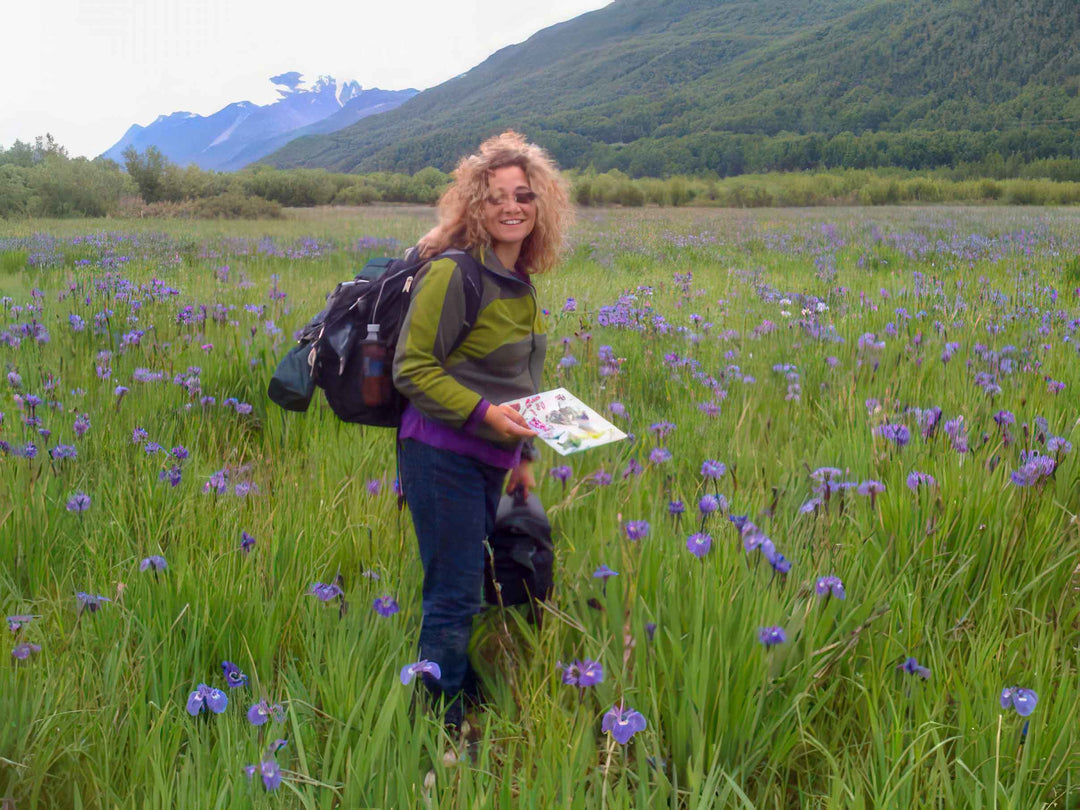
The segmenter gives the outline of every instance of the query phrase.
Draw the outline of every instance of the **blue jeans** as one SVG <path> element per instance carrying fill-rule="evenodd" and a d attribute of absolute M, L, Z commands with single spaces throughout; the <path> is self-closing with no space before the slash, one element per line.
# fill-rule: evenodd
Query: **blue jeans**
<path fill-rule="evenodd" d="M 414 522 L 424 574 L 419 657 L 439 663 L 441 678 L 436 681 L 425 675 L 424 681 L 435 698 L 448 698 L 445 723 L 459 725 L 462 717 L 462 697 L 478 697 L 477 679 L 468 657 L 473 617 L 481 608 L 486 555 L 483 543 L 494 527 L 496 511 L 507 471 L 448 450 L 435 448 L 409 438 L 400 442 L 398 460 L 400 482 Z"/>

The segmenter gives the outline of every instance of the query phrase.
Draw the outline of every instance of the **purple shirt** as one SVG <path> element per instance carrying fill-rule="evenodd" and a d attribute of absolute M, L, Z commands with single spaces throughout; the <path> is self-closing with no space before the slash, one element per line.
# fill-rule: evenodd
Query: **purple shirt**
<path fill-rule="evenodd" d="M 429 419 L 409 402 L 402 416 L 398 437 L 402 439 L 410 438 L 430 446 L 455 452 L 495 467 L 510 470 L 518 465 L 521 454 L 521 442 L 512 450 L 502 448 L 485 439 L 475 435 L 475 429 L 482 422 L 490 403 L 482 397 L 461 430 L 431 419 Z"/>

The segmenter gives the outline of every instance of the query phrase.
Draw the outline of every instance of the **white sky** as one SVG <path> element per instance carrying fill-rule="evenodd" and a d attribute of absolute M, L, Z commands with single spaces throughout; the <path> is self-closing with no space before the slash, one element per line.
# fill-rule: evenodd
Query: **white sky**
<path fill-rule="evenodd" d="M 159 115 L 184 110 L 207 116 L 231 102 L 246 100 L 265 105 L 278 97 L 268 77 L 293 70 L 301 72 L 309 85 L 320 75 L 332 75 L 339 83 L 354 79 L 366 88 L 425 89 L 466 71 L 501 47 L 523 41 L 540 29 L 608 4 L 608 0 L 543 0 L 526 4 L 479 0 L 304 0 L 292 4 L 277 0 L 14 0 L 3 8 L 4 44 L 0 51 L 0 74 L 9 77 L 0 89 L 0 145 L 8 149 L 16 139 L 29 142 L 48 131 L 73 155 L 94 157 L 118 141 L 132 123 L 148 125 Z"/>

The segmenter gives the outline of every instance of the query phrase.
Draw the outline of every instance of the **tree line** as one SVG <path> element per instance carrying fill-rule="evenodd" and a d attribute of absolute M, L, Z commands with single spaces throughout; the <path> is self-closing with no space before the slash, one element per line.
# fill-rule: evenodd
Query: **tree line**
<path fill-rule="evenodd" d="M 141 153 L 131 147 L 124 153 L 124 165 L 108 159 L 73 158 L 48 134 L 31 144 L 18 141 L 9 149 L 0 148 L 0 217 L 103 217 L 269 218 L 281 216 L 283 207 L 393 203 L 434 204 L 452 177 L 431 166 L 411 174 L 388 172 L 357 174 L 334 173 L 321 169 L 275 169 L 259 165 L 230 174 L 174 165 L 154 146 Z M 1080 158 L 1024 158 L 1024 152 L 990 153 L 982 158 L 924 171 L 882 166 L 831 168 L 823 160 L 804 171 L 767 171 L 724 176 L 716 171 L 660 177 L 635 177 L 620 167 L 600 166 L 566 172 L 574 199 L 580 206 L 714 206 L 743 207 L 962 202 L 997 202 L 1007 204 L 1080 204 Z"/>

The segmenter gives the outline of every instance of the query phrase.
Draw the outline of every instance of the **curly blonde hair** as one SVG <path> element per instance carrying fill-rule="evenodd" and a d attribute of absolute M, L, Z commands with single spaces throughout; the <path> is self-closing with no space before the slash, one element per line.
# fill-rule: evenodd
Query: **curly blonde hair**
<path fill-rule="evenodd" d="M 509 166 L 517 166 L 524 171 L 532 190 L 538 194 L 535 226 L 522 245 L 519 261 L 531 273 L 545 272 L 556 264 L 562 249 L 565 235 L 573 220 L 574 210 L 570 200 L 568 185 L 545 150 L 513 131 L 507 131 L 483 142 L 477 153 L 461 159 L 453 173 L 454 181 L 438 201 L 439 227 L 450 244 L 461 249 L 483 245 L 490 246 L 493 241 L 483 225 L 491 172 Z"/>

